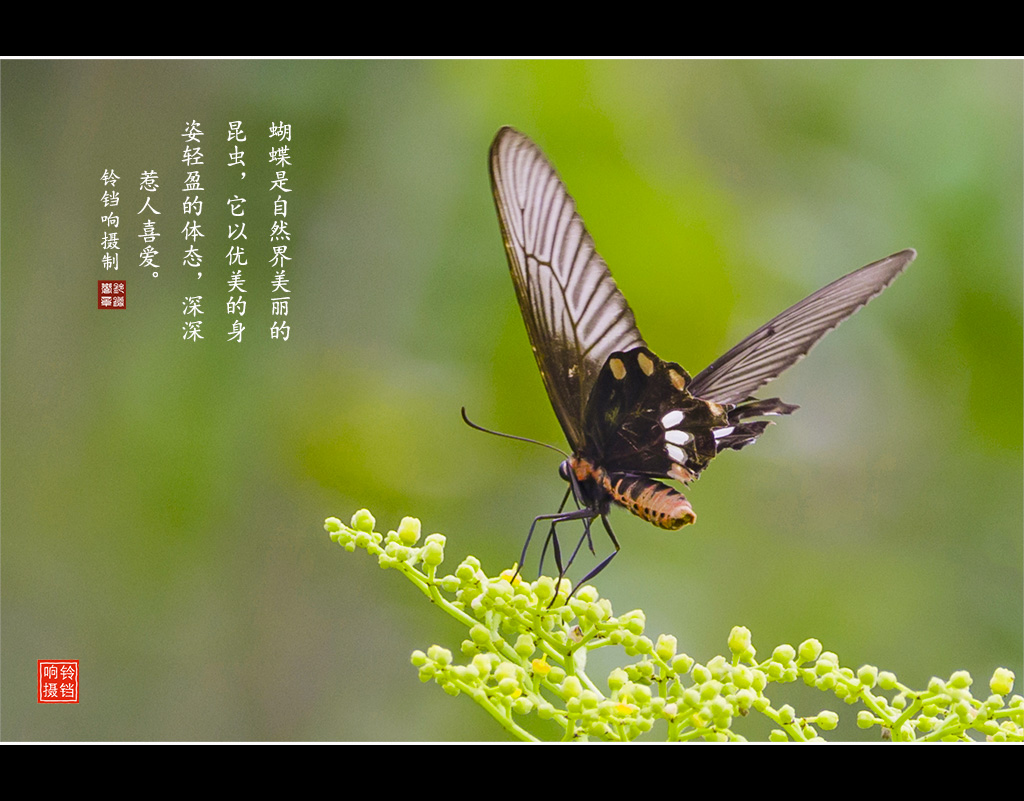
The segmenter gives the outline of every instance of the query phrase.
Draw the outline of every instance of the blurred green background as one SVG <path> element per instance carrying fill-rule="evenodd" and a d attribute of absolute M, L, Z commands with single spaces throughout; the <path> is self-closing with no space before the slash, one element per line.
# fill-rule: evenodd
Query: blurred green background
<path fill-rule="evenodd" d="M 471 432 L 458 417 L 462 404 L 482 424 L 564 445 L 535 367 L 509 279 L 489 186 L 486 151 L 499 125 L 512 124 L 535 138 L 559 169 L 654 351 L 696 372 L 783 308 L 845 273 L 908 246 L 920 252 L 907 274 L 769 390 L 802 407 L 742 453 L 726 453 L 687 491 L 700 521 L 682 532 L 662 532 L 619 510 L 612 518 L 624 550 L 596 584 L 618 611 L 645 608 L 650 636 L 671 632 L 699 662 L 724 651 L 731 626 L 748 625 L 761 652 L 816 636 L 847 665 L 877 664 L 913 686 L 967 668 L 982 696 L 995 666 L 1022 670 L 1022 63 L 917 61 L 397 61 L 5 61 L 0 69 L 2 112 L 2 505 L 2 737 L 7 740 L 501 740 L 503 732 L 472 702 L 419 683 L 409 652 L 438 642 L 456 650 L 464 634 L 397 575 L 330 544 L 321 521 L 368 506 L 385 532 L 409 514 L 448 536 L 448 566 L 474 552 L 492 575 L 514 562 L 533 516 L 555 510 L 563 491 L 552 452 Z M 224 203 L 238 185 L 214 156 L 203 171 L 208 207 L 203 278 L 180 266 L 181 132 L 197 119 L 209 155 L 224 153 L 228 120 L 244 121 L 253 173 L 265 176 L 266 125 L 291 123 L 291 340 L 270 341 L 265 264 L 250 260 L 246 341 L 226 342 Z M 109 167 L 122 176 L 122 239 L 137 233 L 138 174 L 154 168 L 162 177 L 163 272 L 154 281 L 121 250 L 130 306 L 124 313 L 98 313 L 101 172 Z M 81 704 L 43 707 L 35 702 L 36 659 L 81 659 Z M 206 340 L 198 346 L 181 341 L 182 299 L 204 295 Z M 816 692 L 789 687 L 802 714 L 837 704 Z M 249 244 L 258 253 L 270 215 L 253 211 Z M 752 719 L 739 729 L 754 738 L 766 729 Z"/>

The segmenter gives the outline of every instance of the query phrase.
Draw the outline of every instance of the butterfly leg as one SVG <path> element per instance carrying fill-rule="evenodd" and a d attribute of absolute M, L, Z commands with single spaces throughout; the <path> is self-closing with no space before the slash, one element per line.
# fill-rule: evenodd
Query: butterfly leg
<path fill-rule="evenodd" d="M 606 513 L 601 513 L 600 518 L 615 548 L 613 552 L 601 562 L 589 573 L 581 579 L 576 588 L 577 589 L 600 573 L 620 551 L 620 546 L 608 521 Z M 589 535 L 589 526 L 588 528 L 588 537 Z"/>
<path fill-rule="evenodd" d="M 553 520 L 550 530 L 542 552 L 540 568 L 542 571 L 544 555 L 546 552 L 548 542 L 554 535 L 554 529 L 555 521 L 562 516 L 562 512 L 572 490 L 571 486 L 567 491 L 560 505 L 558 510 L 555 514 L 538 516 L 534 519 L 525 542 L 514 578 L 519 575 L 525 562 L 526 555 L 537 523 L 542 520 Z"/>
<path fill-rule="evenodd" d="M 533 528 L 539 520 L 551 520 L 550 529 L 543 548 L 539 572 L 543 573 L 543 564 L 549 543 L 553 548 L 557 566 L 559 570 L 559 578 L 563 578 L 565 571 L 562 565 L 559 541 L 557 536 L 556 527 L 559 523 L 575 520 L 584 520 L 584 525 L 589 530 L 590 523 L 600 512 L 589 508 L 585 508 L 572 511 L 540 516 L 536 518 L 528 536 L 532 536 Z M 572 558 L 565 566 L 566 570 L 571 563 Z M 573 558 L 580 547 L 573 552 Z"/>

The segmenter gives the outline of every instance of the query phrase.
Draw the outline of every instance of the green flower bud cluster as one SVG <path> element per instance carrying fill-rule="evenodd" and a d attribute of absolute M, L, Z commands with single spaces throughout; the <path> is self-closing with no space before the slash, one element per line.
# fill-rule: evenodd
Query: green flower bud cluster
<path fill-rule="evenodd" d="M 324 524 L 332 540 L 352 552 L 359 547 L 376 556 L 381 567 L 399 570 L 439 607 L 467 627 L 458 656 L 437 645 L 411 655 L 422 682 L 436 682 L 448 695 L 469 695 L 513 735 L 524 740 L 540 739 L 533 729 L 554 723 L 564 740 L 630 741 L 663 726 L 668 740 L 742 740 L 734 726 L 752 711 L 773 720 L 772 741 L 821 739 L 819 732 L 836 729 L 841 716 L 831 709 L 800 717 L 791 705 L 773 706 L 767 692 L 772 684 L 801 681 L 850 705 L 861 705 L 855 720 L 863 730 L 878 726 L 883 740 L 973 740 L 979 736 L 996 741 L 1024 741 L 1024 700 L 1017 694 L 1007 700 L 1016 676 L 1000 667 L 989 680 L 990 697 L 979 701 L 971 695 L 972 678 L 962 670 L 946 680 L 933 679 L 925 691 L 916 692 L 900 684 L 893 674 L 866 664 L 856 670 L 841 666 L 838 656 L 811 638 L 797 646 L 779 644 L 765 661 L 757 662 L 751 632 L 737 625 L 728 636 L 729 657 L 716 656 L 702 664 L 680 651 L 675 637 L 663 634 L 653 640 L 645 635 L 645 614 L 639 609 L 616 617 L 610 602 L 587 584 L 571 595 L 569 580 L 544 577 L 528 583 L 513 569 L 490 578 L 476 557 L 467 556 L 451 574 L 439 575 L 446 538 L 434 533 L 421 540 L 421 522 L 409 516 L 385 536 L 375 532 L 374 516 L 362 509 L 345 525 L 333 517 Z M 605 682 L 596 681 L 585 673 L 590 651 L 616 645 L 633 661 L 612 670 Z"/>

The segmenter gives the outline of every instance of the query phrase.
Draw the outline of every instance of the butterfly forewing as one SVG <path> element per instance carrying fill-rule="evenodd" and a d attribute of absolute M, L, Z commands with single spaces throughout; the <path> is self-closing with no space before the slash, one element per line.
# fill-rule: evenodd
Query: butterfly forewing
<path fill-rule="evenodd" d="M 570 445 L 577 451 L 585 445 L 585 409 L 591 390 L 610 353 L 645 346 L 629 306 L 619 290 L 576 209 L 575 203 L 550 163 L 531 140 L 507 126 L 499 131 L 491 147 L 490 159 L 492 187 L 513 282 L 530 341 L 550 399 Z"/>
<path fill-rule="evenodd" d="M 736 404 L 750 397 L 757 389 L 775 378 L 805 355 L 828 332 L 884 290 L 915 257 L 916 251 L 908 249 L 854 271 L 821 289 L 783 312 L 750 335 L 696 376 L 688 388 L 694 396 L 722 404 Z"/>

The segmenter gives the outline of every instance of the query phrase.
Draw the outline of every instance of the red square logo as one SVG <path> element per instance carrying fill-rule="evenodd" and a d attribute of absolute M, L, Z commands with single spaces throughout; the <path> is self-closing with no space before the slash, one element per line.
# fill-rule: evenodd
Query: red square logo
<path fill-rule="evenodd" d="M 122 310 L 126 308 L 126 280 L 100 280 L 98 283 L 98 309 L 117 309 Z"/>
<path fill-rule="evenodd" d="M 79 660 L 38 660 L 38 703 L 79 703 Z"/>

